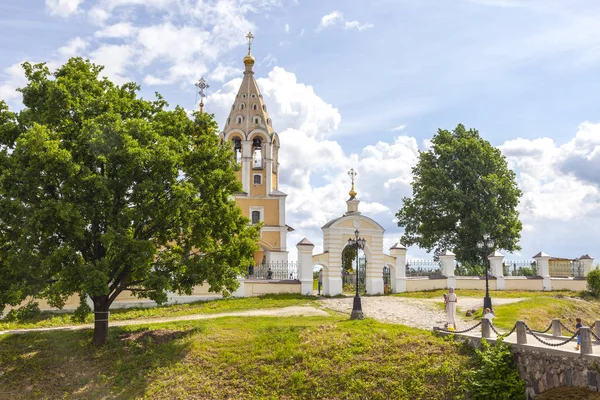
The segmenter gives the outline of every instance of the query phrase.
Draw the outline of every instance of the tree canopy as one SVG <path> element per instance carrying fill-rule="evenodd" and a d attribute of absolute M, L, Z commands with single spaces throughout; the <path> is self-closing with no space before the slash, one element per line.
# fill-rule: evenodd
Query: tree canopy
<path fill-rule="evenodd" d="M 405 229 L 402 240 L 405 245 L 417 245 L 436 254 L 446 249 L 454 252 L 458 261 L 473 265 L 482 265 L 488 254 L 496 250 L 516 251 L 520 249 L 518 243 L 522 226 L 517 208 L 522 194 L 515 181 L 515 173 L 509 169 L 505 157 L 487 141 L 481 138 L 477 130 L 467 129 L 460 124 L 452 131 L 439 129 L 431 142 L 431 150 L 420 152 L 418 163 L 413 169 L 413 198 L 403 198 L 403 206 L 396 215 L 399 226 Z M 478 243 L 483 245 L 480 250 Z"/>
<path fill-rule="evenodd" d="M 91 297 L 96 315 L 94 342 L 102 345 L 107 339 L 109 306 L 125 290 L 160 303 L 167 301 L 167 292 L 191 293 L 193 287 L 207 280 L 211 291 L 229 293 L 237 289 L 237 278 L 253 260 L 252 256 L 257 247 L 258 227 L 250 226 L 233 199 L 233 194 L 242 189 L 235 176 L 236 167 L 230 147 L 219 142 L 216 123 L 211 115 L 195 113 L 192 120 L 180 106 L 168 111 L 168 103 L 157 93 L 153 102 L 138 97 L 139 86 L 131 82 L 119 86 L 100 76 L 102 67 L 80 58 L 73 58 L 52 74 L 45 64 L 23 64 L 28 84 L 21 90 L 24 107 L 20 112 L 10 112 L 6 104 L 0 100 L 0 311 L 7 305 L 17 305 L 27 298 L 46 298 L 51 306 L 62 307 L 69 296 L 79 294 L 82 300 L 79 311 L 86 312 L 86 296 Z"/>

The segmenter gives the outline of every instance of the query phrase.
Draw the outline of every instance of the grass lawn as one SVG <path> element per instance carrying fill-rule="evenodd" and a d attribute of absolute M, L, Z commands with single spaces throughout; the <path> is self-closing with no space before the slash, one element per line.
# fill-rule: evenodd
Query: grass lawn
<path fill-rule="evenodd" d="M 524 300 L 509 304 L 499 305 L 494 306 L 495 317 L 494 324 L 497 328 L 511 329 L 517 320 L 524 320 L 532 329 L 545 330 L 550 324 L 552 319 L 559 318 L 569 329 L 574 329 L 576 316 L 582 318 L 584 324 L 591 325 L 596 319 L 600 319 L 600 301 L 584 295 L 580 292 L 564 291 L 541 292 L 537 291 L 490 291 L 492 302 L 494 298 L 524 298 Z M 428 298 L 440 299 L 439 307 L 443 309 L 442 297 L 448 290 L 434 290 L 436 291 L 413 292 L 394 295 L 400 297 L 430 299 Z M 459 302 L 459 314 L 464 315 L 465 310 L 460 308 L 460 297 L 466 297 L 483 298 L 485 292 L 481 290 L 458 290 Z M 473 316 L 474 320 L 480 321 L 482 309 Z M 564 336 L 569 332 L 563 331 Z"/>
<path fill-rule="evenodd" d="M 148 308 L 139 308 L 117 309 L 111 310 L 110 321 L 127 320 L 140 320 L 152 318 L 171 317 L 198 314 L 209 314 L 240 311 L 255 309 L 278 308 L 302 305 L 314 305 L 317 297 L 305 296 L 293 294 L 281 294 L 277 295 L 267 295 L 256 297 L 222 299 Z M 93 314 L 89 314 L 85 321 L 80 321 L 75 318 L 72 312 L 61 313 L 51 312 L 42 312 L 40 316 L 21 321 L 10 321 L 0 320 L 0 330 L 36 328 L 47 327 L 55 327 L 71 325 L 78 325 L 93 322 Z"/>
<path fill-rule="evenodd" d="M 109 344 L 99 349 L 91 345 L 91 331 L 62 331 L 0 336 L 0 397 L 13 399 L 42 398 L 88 399 L 93 398 L 122 399 L 136 398 L 175 399 L 431 399 L 460 399 L 463 394 L 467 370 L 472 365 L 468 349 L 461 345 L 435 336 L 428 332 L 397 325 L 383 324 L 373 320 L 349 321 L 346 317 L 324 317 L 284 318 L 258 317 L 228 317 L 211 320 L 193 321 L 148 326 L 111 328 Z"/>

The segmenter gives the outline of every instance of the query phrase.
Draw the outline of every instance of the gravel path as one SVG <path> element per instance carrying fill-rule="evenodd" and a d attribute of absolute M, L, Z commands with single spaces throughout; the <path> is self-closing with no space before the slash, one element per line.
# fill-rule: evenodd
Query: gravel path
<path fill-rule="evenodd" d="M 397 323 L 430 330 L 435 326 L 443 327 L 446 321 L 446 315 L 440 305 L 444 302 L 436 299 L 416 299 L 385 296 L 387 297 L 362 297 L 362 309 L 366 317 L 370 317 L 383 322 Z M 469 309 L 476 309 L 481 307 L 482 299 L 472 298 L 459 298 L 457 314 L 457 330 L 464 329 L 474 325 L 472 320 L 465 321 L 465 312 Z M 321 303 L 323 307 L 350 314 L 354 298 L 344 298 L 322 299 Z M 511 303 L 524 300 L 520 298 L 511 298 L 509 299 L 494 299 L 494 304 L 498 305 Z"/>

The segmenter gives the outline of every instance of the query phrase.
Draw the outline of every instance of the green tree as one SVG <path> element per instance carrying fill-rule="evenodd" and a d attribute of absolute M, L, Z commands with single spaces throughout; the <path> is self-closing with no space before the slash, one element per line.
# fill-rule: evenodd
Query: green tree
<path fill-rule="evenodd" d="M 353 263 L 356 257 L 356 248 L 354 248 L 350 246 L 346 246 L 342 251 L 342 269 L 348 272 L 352 272 L 354 267 Z"/>
<path fill-rule="evenodd" d="M 195 120 L 190 119 L 183 108 L 167 109 L 168 105 L 159 94 L 154 102 L 141 99 L 135 94 L 140 88 L 132 82 L 119 86 L 99 76 L 102 67 L 74 57 L 52 74 L 45 64 L 23 64 L 28 84 L 22 90 L 24 108 L 18 113 L 11 113 L 4 102 L 0 102 L 0 307 L 19 304 L 27 297 L 47 299 L 52 306 L 61 307 L 70 295 L 79 294 L 81 299 L 80 314 L 90 310 L 84 299 L 91 297 L 95 314 L 94 344 L 101 345 L 108 339 L 108 309 L 117 296 L 125 290 L 160 303 L 166 302 L 168 291 L 190 294 L 195 285 L 207 281 L 211 291 L 229 293 L 236 289 L 238 275 L 253 262 L 252 256 L 257 247 L 258 232 L 241 213 L 231 196 L 241 188 L 235 177 L 235 165 L 231 151 L 226 144 L 219 143 L 216 124 L 210 114 L 195 114 Z"/>
<path fill-rule="evenodd" d="M 436 255 L 447 249 L 454 252 L 458 261 L 471 265 L 487 265 L 487 255 L 497 249 L 512 251 L 519 250 L 518 242 L 522 227 L 517 209 L 522 194 L 515 181 L 515 173 L 508 168 L 506 160 L 499 150 L 480 137 L 478 131 L 471 129 L 467 130 L 460 123 L 453 132 L 440 129 L 431 141 L 431 150 L 420 152 L 418 163 L 413 169 L 413 198 L 403 198 L 403 206 L 396 215 L 399 226 L 405 229 L 402 240 L 405 245 L 417 245 L 429 251 L 434 250 Z M 485 246 L 479 249 L 477 244 L 485 240 Z"/>
<path fill-rule="evenodd" d="M 495 345 L 491 345 L 484 339 L 481 340 L 481 350 L 475 349 L 475 367 L 471 372 L 471 378 L 469 396 L 474 399 L 505 400 L 519 399 L 524 397 L 525 391 L 525 384 L 519 374 L 512 355 L 509 345 L 507 345 L 500 336 Z"/>

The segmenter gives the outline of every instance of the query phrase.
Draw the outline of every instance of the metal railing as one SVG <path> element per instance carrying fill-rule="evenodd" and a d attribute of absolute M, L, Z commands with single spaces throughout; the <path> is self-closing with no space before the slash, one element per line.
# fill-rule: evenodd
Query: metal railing
<path fill-rule="evenodd" d="M 286 262 L 266 262 L 257 266 L 249 267 L 248 270 L 247 279 L 254 280 L 297 280 L 298 272 L 298 266 L 297 262 L 288 261 Z"/>
<path fill-rule="evenodd" d="M 537 276 L 537 265 L 535 260 L 508 260 L 503 262 L 504 276 Z"/>
<path fill-rule="evenodd" d="M 440 264 L 438 261 L 432 260 L 409 260 L 406 264 L 406 277 L 417 277 L 421 276 L 436 277 L 440 277 L 442 276 Z"/>

